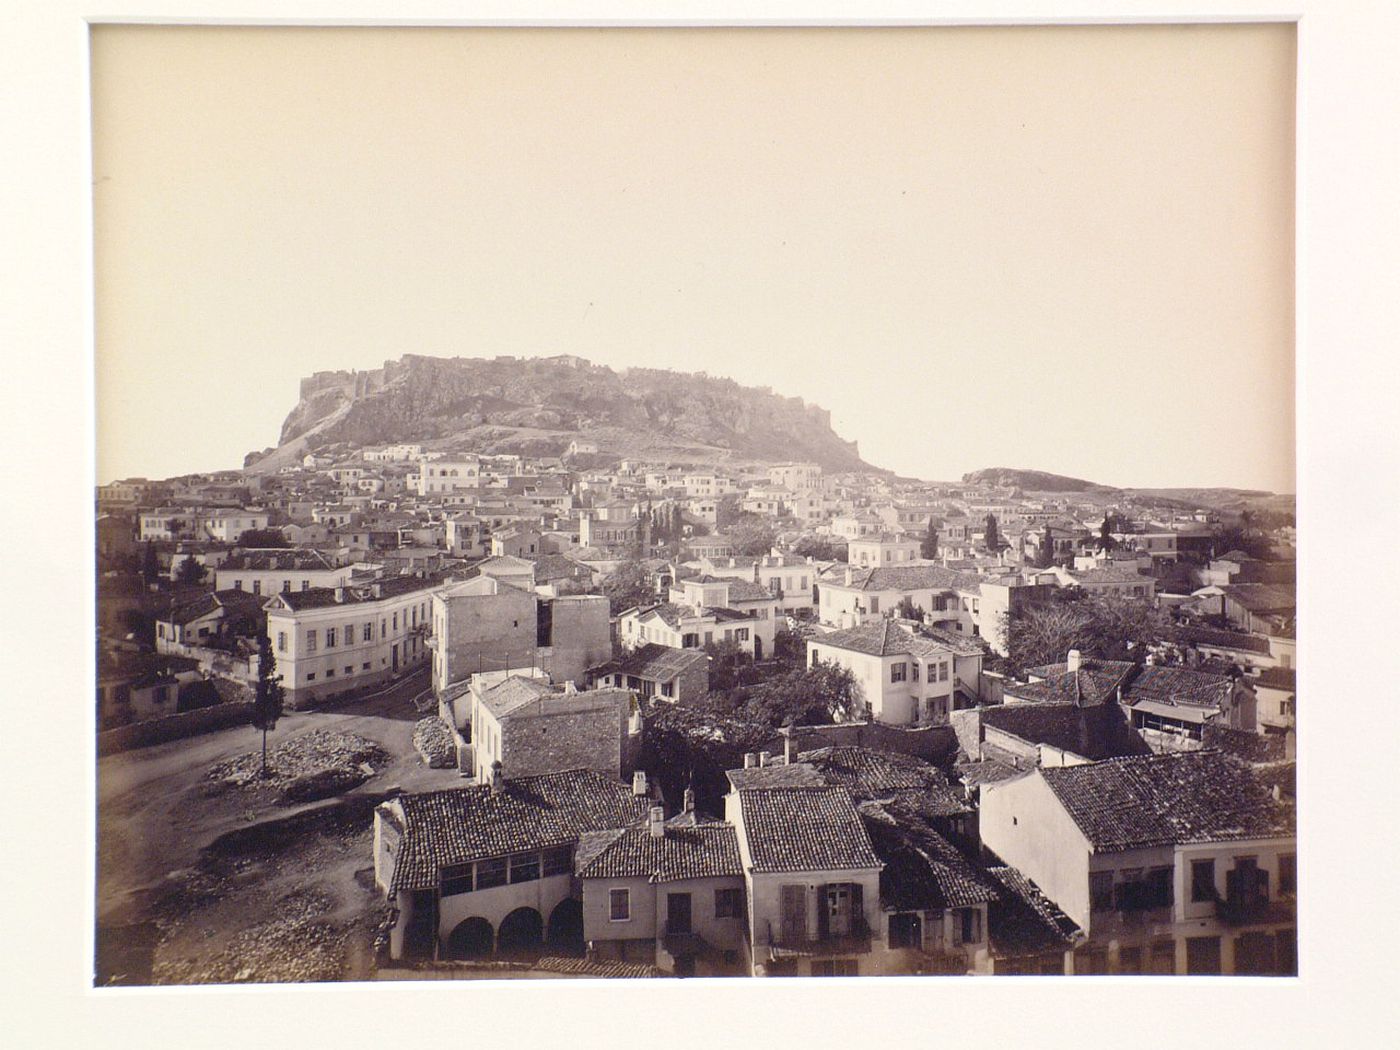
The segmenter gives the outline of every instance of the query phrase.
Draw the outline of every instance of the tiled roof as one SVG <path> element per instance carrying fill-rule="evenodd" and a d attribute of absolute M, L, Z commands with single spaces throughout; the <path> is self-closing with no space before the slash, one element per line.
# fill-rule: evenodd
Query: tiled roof
<path fill-rule="evenodd" d="M 652 679 L 663 682 L 670 681 L 687 670 L 697 666 L 707 666 L 709 657 L 702 649 L 677 649 L 656 643 L 646 643 L 623 656 L 592 670 L 595 675 L 619 673 Z"/>
<path fill-rule="evenodd" d="M 753 788 L 812 787 L 828 786 L 826 779 L 811 766 L 800 762 L 727 770 L 726 775 L 733 791 Z"/>
<path fill-rule="evenodd" d="M 826 784 L 847 788 L 855 799 L 878 799 L 909 795 L 920 799 L 920 811 L 927 815 L 948 816 L 972 812 L 959 791 L 951 786 L 945 774 L 932 764 L 910 755 L 856 746 L 836 746 L 804 752 L 799 755 L 800 761 L 820 774 Z"/>
<path fill-rule="evenodd" d="M 440 867 L 538 849 L 574 844 L 582 833 L 630 826 L 645 815 L 650 800 L 636 798 L 627 786 L 590 770 L 575 770 L 507 780 L 497 795 L 487 785 L 400 796 L 406 825 L 389 892 L 436 888 Z"/>
<path fill-rule="evenodd" d="M 579 857 L 576 873 L 580 878 L 611 878 L 646 877 L 654 883 L 709 877 L 742 876 L 743 872 L 734 826 L 723 823 L 704 823 L 687 826 L 666 825 L 661 836 L 653 836 L 646 826 L 628 828 L 624 830 L 586 833 L 580 838 Z"/>
<path fill-rule="evenodd" d="M 1079 927 L 1066 915 L 1030 880 L 1014 867 L 997 866 L 986 868 L 986 874 L 996 881 L 1000 891 L 998 904 L 989 909 L 988 930 L 993 956 L 997 958 L 1012 958 L 1062 952 L 1074 946 L 1082 933 Z"/>
<path fill-rule="evenodd" d="M 864 591 L 898 591 L 907 592 L 927 590 L 967 591 L 980 594 L 982 578 L 974 574 L 963 573 L 938 565 L 910 565 L 859 569 L 853 569 L 851 587 Z M 828 582 L 833 586 L 845 586 L 844 575 Z"/>
<path fill-rule="evenodd" d="M 1065 574 L 1071 579 L 1082 584 L 1107 584 L 1111 583 L 1134 584 L 1149 584 L 1154 582 L 1153 577 L 1130 570 L 1106 567 L 1069 571 Z"/>
<path fill-rule="evenodd" d="M 401 596 L 412 592 L 431 590 L 441 585 L 444 578 L 436 574 L 423 577 L 409 575 L 382 579 L 370 584 L 342 588 L 342 600 L 336 600 L 337 588 L 312 588 L 300 591 L 288 591 L 272 596 L 272 601 L 281 601 L 294 611 L 340 605 L 348 606 L 375 602 Z M 377 587 L 379 591 L 378 597 L 373 591 Z"/>
<path fill-rule="evenodd" d="M 315 570 L 329 570 L 334 568 L 321 552 L 314 549 L 291 548 L 284 550 L 254 550 L 232 555 L 218 567 L 223 571 L 285 570 L 290 571 Z"/>
<path fill-rule="evenodd" d="M 934 656 L 949 652 L 951 648 L 948 644 L 915 635 L 892 620 L 878 619 L 867 621 L 855 627 L 823 634 L 813 634 L 809 640 L 813 643 L 879 656 L 901 655 Z"/>
<path fill-rule="evenodd" d="M 1239 563 L 1245 563 L 1254 562 L 1258 560 L 1245 552 L 1238 549 L 1233 549 L 1225 553 L 1217 556 L 1212 560 L 1221 561 L 1229 561 Z"/>
<path fill-rule="evenodd" d="M 1281 690 L 1296 690 L 1296 670 L 1291 668 L 1273 667 L 1262 671 L 1254 681 L 1256 685 L 1260 687 Z"/>
<path fill-rule="evenodd" d="M 984 726 L 1003 731 L 1030 744 L 1043 744 L 1073 753 L 1095 761 L 1114 757 L 1145 754 L 1149 749 L 1138 734 L 1131 729 L 1120 707 L 1114 703 L 1083 707 L 1068 703 L 1046 703 L 1007 704 L 982 708 L 981 716 Z"/>
<path fill-rule="evenodd" d="M 824 787 L 742 789 L 738 795 L 754 872 L 783 872 L 870 869 L 880 866 L 849 792 L 842 788 Z"/>
<path fill-rule="evenodd" d="M 998 899 L 998 894 L 958 851 L 922 819 L 901 810 L 898 804 L 860 803 L 859 810 L 874 851 L 884 865 L 879 878 L 881 905 L 888 910 L 905 910 L 967 907 Z"/>
<path fill-rule="evenodd" d="M 505 717 L 515 710 L 529 703 L 552 693 L 553 689 L 549 682 L 541 679 L 522 676 L 512 676 L 488 689 L 481 696 L 482 703 L 498 718 Z"/>
<path fill-rule="evenodd" d="M 1107 760 L 1084 765 L 1039 769 L 1039 773 L 1098 853 L 1155 846 L 1291 836 L 1295 833 L 1292 806 L 1275 800 L 1267 786 L 1242 762 L 1213 749 Z"/>
<path fill-rule="evenodd" d="M 1194 626 L 1180 626 L 1176 629 L 1178 638 L 1182 641 L 1212 647 L 1226 648 L 1266 655 L 1270 652 L 1267 639 L 1254 635 Z"/>
<path fill-rule="evenodd" d="M 1073 673 L 1068 672 L 1066 664 L 1043 665 L 1025 670 L 1028 677 L 1040 677 L 1045 681 L 1023 685 L 1009 682 L 1004 688 L 1004 692 L 1013 696 L 1039 701 L 1093 704 L 1104 703 L 1113 697 L 1117 688 L 1132 672 L 1134 664 L 1127 661 L 1109 661 L 1087 658 L 1081 662 L 1080 671 Z"/>
<path fill-rule="evenodd" d="M 1217 709 L 1224 704 L 1234 689 L 1235 680 L 1228 676 L 1179 667 L 1163 666 L 1145 666 L 1140 668 L 1124 688 L 1123 701 L 1130 705 L 1145 701 L 1177 705 L 1184 704 Z"/>
<path fill-rule="evenodd" d="M 1258 613 L 1293 613 L 1296 609 L 1296 586 L 1276 584 L 1228 584 L 1219 588 L 1224 595 L 1244 606 L 1248 611 Z"/>
<path fill-rule="evenodd" d="M 588 581 L 592 579 L 592 572 L 574 560 L 562 554 L 549 554 L 534 560 L 534 569 L 535 579 L 541 583 L 566 579 Z"/>

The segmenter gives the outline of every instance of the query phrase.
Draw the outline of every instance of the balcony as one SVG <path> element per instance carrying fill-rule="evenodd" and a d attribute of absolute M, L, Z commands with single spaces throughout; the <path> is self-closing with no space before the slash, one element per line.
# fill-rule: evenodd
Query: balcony
<path fill-rule="evenodd" d="M 863 917 L 853 917 L 851 931 L 847 933 L 830 933 L 813 937 L 785 935 L 781 928 L 776 929 L 771 922 L 767 922 L 768 942 L 774 957 L 793 956 L 841 955 L 868 953 L 871 949 L 871 932 Z"/>
<path fill-rule="evenodd" d="M 1296 921 L 1296 905 L 1291 899 L 1273 900 L 1260 895 L 1216 898 L 1216 916 L 1223 925 L 1234 927 Z"/>

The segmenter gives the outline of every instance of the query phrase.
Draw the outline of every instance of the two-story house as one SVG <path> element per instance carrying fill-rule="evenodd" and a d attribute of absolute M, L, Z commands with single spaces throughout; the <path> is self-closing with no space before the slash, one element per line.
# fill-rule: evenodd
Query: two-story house
<path fill-rule="evenodd" d="M 1294 806 L 1278 797 L 1245 763 L 1217 751 L 1205 750 L 1135 757 L 1031 771 L 1024 776 L 983 785 L 979 818 L 983 847 L 1030 878 L 1088 937 L 1075 952 L 1075 973 L 1288 974 L 1296 973 L 1296 847 Z"/>

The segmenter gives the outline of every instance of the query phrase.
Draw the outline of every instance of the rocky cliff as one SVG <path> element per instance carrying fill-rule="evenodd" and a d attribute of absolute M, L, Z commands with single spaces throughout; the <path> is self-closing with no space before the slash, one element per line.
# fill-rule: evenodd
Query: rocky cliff
<path fill-rule="evenodd" d="M 604 453 L 696 459 L 811 460 L 831 471 L 874 469 L 861 460 L 855 443 L 842 440 L 831 429 L 829 411 L 723 378 L 653 369 L 612 370 L 577 357 L 468 359 L 409 356 L 367 372 L 321 372 L 302 381 L 299 402 L 284 422 L 278 446 L 290 452 L 344 442 L 360 446 L 413 441 L 487 452 L 561 453 L 575 436 L 594 441 Z"/>

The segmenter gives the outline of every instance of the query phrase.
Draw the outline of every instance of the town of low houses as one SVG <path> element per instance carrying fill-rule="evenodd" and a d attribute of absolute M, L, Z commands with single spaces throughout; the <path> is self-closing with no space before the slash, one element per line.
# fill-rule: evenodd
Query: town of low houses
<path fill-rule="evenodd" d="M 1296 974 L 1294 583 L 1291 527 L 1255 528 L 1205 508 L 898 480 L 886 474 L 828 474 L 811 462 L 705 466 L 618 461 L 579 440 L 557 459 L 426 451 L 418 444 L 356 450 L 264 475 L 239 471 L 98 488 L 98 726 L 117 748 L 181 735 L 158 727 L 215 718 L 256 687 L 261 651 L 271 653 L 289 711 L 319 711 L 419 674 L 428 700 L 416 738 L 442 786 L 387 796 L 373 813 L 372 879 L 387 916 L 381 954 L 385 967 L 460 965 L 460 976 L 492 975 L 503 960 L 549 960 L 580 973 L 638 976 L 821 976 L 903 974 Z M 1095 603 L 1150 612 L 1159 637 L 1137 635 L 1111 652 L 1091 641 L 1017 661 L 1014 625 L 1035 610 Z M 816 672 L 839 675 L 847 704 L 762 720 L 751 700 L 779 695 L 775 680 L 805 688 Z M 713 768 L 669 766 L 647 742 L 664 726 L 694 728 Z"/>

